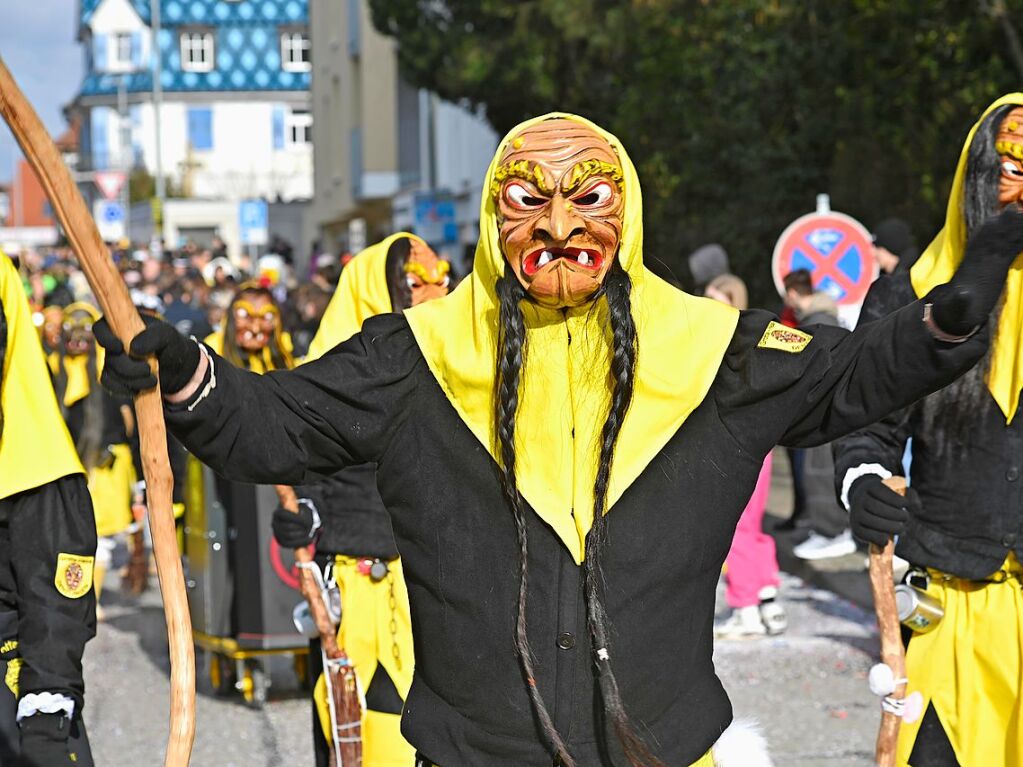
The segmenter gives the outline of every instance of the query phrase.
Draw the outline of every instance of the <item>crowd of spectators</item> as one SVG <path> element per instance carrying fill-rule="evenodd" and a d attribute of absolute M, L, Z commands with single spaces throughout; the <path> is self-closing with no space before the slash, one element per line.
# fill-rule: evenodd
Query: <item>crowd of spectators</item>
<path fill-rule="evenodd" d="M 339 277 L 342 259 L 329 255 L 318 255 L 309 270 L 298 273 L 294 267 L 290 247 L 281 240 L 272 241 L 273 251 L 254 259 L 230 260 L 222 242 L 216 237 L 208 248 L 190 243 L 174 251 L 148 245 L 132 246 L 127 241 L 111 245 L 111 252 L 137 307 L 160 315 L 184 333 L 201 339 L 221 328 L 235 291 L 246 281 L 255 281 L 271 290 L 280 307 L 284 330 L 291 334 L 296 356 L 302 356 L 313 336 Z M 42 309 L 51 306 L 64 307 L 78 300 L 97 305 L 92 291 L 70 247 L 17 248 L 8 246 L 4 251 L 18 264 L 29 300 L 41 325 Z"/>

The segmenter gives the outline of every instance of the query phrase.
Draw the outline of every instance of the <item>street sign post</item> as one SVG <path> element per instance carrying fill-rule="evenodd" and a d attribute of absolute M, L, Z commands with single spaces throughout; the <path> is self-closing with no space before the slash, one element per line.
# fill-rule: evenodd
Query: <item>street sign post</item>
<path fill-rule="evenodd" d="M 810 272 L 814 289 L 828 293 L 840 305 L 860 305 L 877 275 L 877 267 L 873 254 L 872 238 L 869 233 L 858 221 L 844 214 L 829 211 L 807 214 L 793 221 L 784 231 L 775 246 L 772 261 L 772 275 L 779 294 L 784 296 L 783 278 L 792 271 L 805 269 Z"/>
<path fill-rule="evenodd" d="M 105 242 L 114 242 L 120 240 L 126 236 L 125 209 L 119 201 L 107 200 L 96 200 L 94 204 L 93 215 L 101 236 Z"/>
<path fill-rule="evenodd" d="M 246 200 L 239 203 L 239 219 L 240 239 L 242 246 L 260 246 L 268 244 L 269 240 L 268 204 L 262 200 Z"/>
<path fill-rule="evenodd" d="M 451 244 L 458 242 L 458 231 L 456 217 L 456 210 L 454 201 L 450 196 L 442 194 L 417 194 L 414 201 L 414 229 L 416 234 L 426 241 L 435 245 Z"/>
<path fill-rule="evenodd" d="M 116 200 L 119 196 L 125 183 L 127 176 L 123 171 L 95 171 L 93 179 L 98 189 L 107 200 Z"/>

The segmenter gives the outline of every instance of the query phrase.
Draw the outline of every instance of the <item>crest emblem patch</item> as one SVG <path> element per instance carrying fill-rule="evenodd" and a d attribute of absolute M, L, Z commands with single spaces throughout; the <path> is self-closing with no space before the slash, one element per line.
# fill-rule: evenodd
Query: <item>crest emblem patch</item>
<path fill-rule="evenodd" d="M 804 350 L 812 339 L 811 335 L 802 331 L 791 328 L 774 321 L 770 321 L 759 343 L 758 348 L 774 349 L 791 353 L 798 353 Z"/>
<path fill-rule="evenodd" d="M 92 587 L 94 557 L 59 553 L 55 576 L 55 586 L 59 593 L 69 598 L 76 599 L 85 595 Z"/>

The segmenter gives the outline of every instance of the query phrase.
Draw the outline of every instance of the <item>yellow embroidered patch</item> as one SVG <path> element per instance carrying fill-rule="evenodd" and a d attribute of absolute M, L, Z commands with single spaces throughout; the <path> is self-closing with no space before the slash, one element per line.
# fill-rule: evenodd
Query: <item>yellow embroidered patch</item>
<path fill-rule="evenodd" d="M 768 325 L 757 347 L 774 349 L 791 353 L 798 353 L 804 350 L 812 339 L 810 334 L 788 327 L 772 320 Z"/>
<path fill-rule="evenodd" d="M 4 680 L 4 682 L 13 695 L 17 698 L 19 690 L 20 671 L 23 660 L 19 657 L 13 657 L 8 660 Z M 17 649 L 18 645 L 18 640 L 9 640 L 0 645 L 0 654 L 6 654 L 11 653 Z"/>
<path fill-rule="evenodd" d="M 55 586 L 59 593 L 69 598 L 75 599 L 84 596 L 92 586 L 94 562 L 94 557 L 59 553 L 55 576 Z"/>

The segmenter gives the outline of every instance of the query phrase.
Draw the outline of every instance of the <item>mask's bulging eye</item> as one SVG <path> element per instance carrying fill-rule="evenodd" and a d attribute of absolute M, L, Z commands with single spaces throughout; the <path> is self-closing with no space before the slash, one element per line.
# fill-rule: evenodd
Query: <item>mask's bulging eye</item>
<path fill-rule="evenodd" d="M 512 206 L 520 209 L 529 210 L 539 208 L 549 201 L 545 198 L 533 195 L 523 186 L 517 183 L 511 183 L 505 189 L 505 198 Z"/>
<path fill-rule="evenodd" d="M 407 276 L 406 281 L 408 288 L 413 289 L 417 287 L 416 281 L 412 276 Z"/>
<path fill-rule="evenodd" d="M 599 207 L 608 203 L 612 199 L 613 191 L 611 184 L 606 181 L 602 181 L 590 187 L 585 191 L 572 198 L 572 202 L 578 206 L 585 207 Z"/>
<path fill-rule="evenodd" d="M 236 310 L 236 317 L 240 319 L 246 319 L 250 317 L 249 313 L 246 309 L 240 308 Z"/>
<path fill-rule="evenodd" d="M 275 318 L 275 317 L 274 313 L 270 312 L 267 313 L 263 315 L 263 320 L 267 322 L 273 322 Z"/>
<path fill-rule="evenodd" d="M 1019 166 L 1015 163 L 1009 160 L 1002 160 L 1002 172 L 1007 176 L 1011 176 L 1014 178 L 1023 178 L 1023 170 L 1020 170 Z"/>

